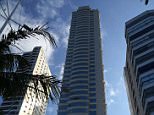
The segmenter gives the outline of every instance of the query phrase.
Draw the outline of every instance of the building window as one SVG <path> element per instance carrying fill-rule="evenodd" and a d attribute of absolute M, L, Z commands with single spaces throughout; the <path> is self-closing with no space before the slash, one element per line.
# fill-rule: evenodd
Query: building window
<path fill-rule="evenodd" d="M 90 103 L 96 103 L 96 99 L 90 99 Z"/>
<path fill-rule="evenodd" d="M 76 102 L 69 104 L 70 107 L 79 106 L 88 106 L 88 102 Z"/>
<path fill-rule="evenodd" d="M 73 113 L 87 113 L 89 111 L 85 108 L 77 108 L 75 109 L 71 109 L 70 112 Z"/>
<path fill-rule="evenodd" d="M 92 91 L 96 91 L 96 88 L 91 88 L 88 90 Z"/>
<path fill-rule="evenodd" d="M 96 104 L 91 104 L 90 107 L 90 109 L 96 109 Z"/>
<path fill-rule="evenodd" d="M 92 97 L 96 97 L 96 93 L 90 93 L 89 96 Z"/>
<path fill-rule="evenodd" d="M 91 111 L 90 110 L 89 115 L 96 115 L 96 111 Z"/>

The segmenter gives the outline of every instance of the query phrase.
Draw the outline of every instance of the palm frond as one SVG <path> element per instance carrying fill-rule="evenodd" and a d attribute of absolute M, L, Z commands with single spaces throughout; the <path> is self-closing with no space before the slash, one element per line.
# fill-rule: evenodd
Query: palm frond
<path fill-rule="evenodd" d="M 7 39 L 6 35 L 3 35 L 1 40 L 0 43 L 0 54 L 11 53 L 9 46 L 10 44 L 11 46 L 11 42 L 8 40 Z"/>
<path fill-rule="evenodd" d="M 27 39 L 31 37 L 31 36 L 34 37 L 37 35 L 41 35 L 50 42 L 50 44 L 56 47 L 57 46 L 53 36 L 48 32 L 47 33 L 46 28 L 42 28 L 44 27 L 44 25 L 41 27 L 39 26 L 33 29 L 34 28 L 31 28 L 25 24 L 24 25 L 19 27 L 17 31 L 12 29 L 11 29 L 7 35 L 4 34 L 4 36 L 3 34 L 0 42 L 0 54 L 1 54 L 5 52 L 6 53 L 7 51 L 7 53 L 9 52 L 10 54 L 10 50 L 9 46 L 16 43 L 16 41 L 19 41 L 21 39 Z"/>
<path fill-rule="evenodd" d="M 2 54 L 4 55 L 0 55 L 0 72 L 13 72 L 17 70 L 19 66 L 25 65 L 29 66 L 29 64 L 25 58 L 21 55 L 13 54 Z"/>
<path fill-rule="evenodd" d="M 37 75 L 27 74 L 23 72 L 22 73 L 18 73 L 15 71 L 19 69 L 17 68 L 24 68 L 21 66 L 26 66 L 24 65 L 30 66 L 29 63 L 22 55 L 14 54 L 11 51 L 10 46 L 16 47 L 18 49 L 21 50 L 18 46 L 16 46 L 16 42 L 22 39 L 29 39 L 30 37 L 34 37 L 38 39 L 36 35 L 41 35 L 50 42 L 51 45 L 56 46 L 57 46 L 53 36 L 48 32 L 46 30 L 45 25 L 41 26 L 42 27 L 39 26 L 33 29 L 28 26 L 24 24 L 23 26 L 19 26 L 18 30 L 17 31 L 12 29 L 12 27 L 8 34 L 4 34 L 0 40 L 0 93 L 4 98 L 10 96 L 15 96 L 25 94 L 25 92 L 27 89 L 28 88 L 32 88 L 35 92 L 36 96 L 37 96 L 41 93 L 43 93 L 46 97 L 48 100 L 49 96 L 51 100 L 58 99 L 60 95 L 60 92 L 58 84 L 61 84 L 61 81 L 57 80 L 55 76 Z M 41 85 L 41 89 L 40 87 Z"/>
<path fill-rule="evenodd" d="M 46 97 L 47 101 L 48 100 L 49 96 L 51 100 L 58 99 L 60 95 L 60 92 L 58 84 L 62 83 L 53 76 L 35 75 L 26 74 L 20 73 L 13 73 L 15 72 L 9 73 L 5 72 L 1 72 L 0 75 L 0 94 L 5 97 L 11 96 L 15 96 L 24 94 L 28 87 L 34 90 L 37 97 L 40 93 L 43 93 Z M 40 90 L 40 86 L 42 87 Z M 50 93 L 51 91 L 51 95 Z"/>
<path fill-rule="evenodd" d="M 45 28 L 41 27 L 37 26 L 39 27 L 34 28 L 33 32 L 32 30 L 31 32 L 35 34 L 42 35 L 47 38 L 47 39 L 53 46 L 57 46 L 55 41 L 53 37 L 54 36 L 50 36 L 52 35 L 48 32 L 47 32 Z"/>
<path fill-rule="evenodd" d="M 145 4 L 147 5 L 149 1 L 150 0 L 145 0 Z"/>

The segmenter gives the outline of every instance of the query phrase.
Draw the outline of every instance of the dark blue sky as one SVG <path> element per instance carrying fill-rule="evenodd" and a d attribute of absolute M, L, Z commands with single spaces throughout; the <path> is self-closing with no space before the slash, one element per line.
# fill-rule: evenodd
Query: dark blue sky
<path fill-rule="evenodd" d="M 149 5 L 146 6 L 141 0 L 22 0 L 22 3 L 16 12 L 16 14 L 12 17 L 17 20 L 21 23 L 26 23 L 33 26 L 40 24 L 43 24 L 49 21 L 48 26 L 50 27 L 50 31 L 55 37 L 59 48 L 52 50 L 50 55 L 47 56 L 48 60 L 52 73 L 61 76 L 63 71 L 63 67 L 66 53 L 68 35 L 69 33 L 69 28 L 71 21 L 71 12 L 76 10 L 80 6 L 89 5 L 91 8 L 98 9 L 100 13 L 101 25 L 101 29 L 103 40 L 102 39 L 103 53 L 103 60 L 105 69 L 104 72 L 106 83 L 106 93 L 107 111 L 108 115 L 130 115 L 124 81 L 123 76 L 123 68 L 125 64 L 126 43 L 125 42 L 125 22 L 141 13 L 146 10 L 154 8 L 154 0 L 150 0 Z M 56 105 L 52 105 L 50 101 L 47 111 L 47 115 L 56 115 L 56 111 L 57 109 Z M 9 0 L 12 8 L 16 0 Z M 45 53 L 50 53 L 49 51 Z"/>

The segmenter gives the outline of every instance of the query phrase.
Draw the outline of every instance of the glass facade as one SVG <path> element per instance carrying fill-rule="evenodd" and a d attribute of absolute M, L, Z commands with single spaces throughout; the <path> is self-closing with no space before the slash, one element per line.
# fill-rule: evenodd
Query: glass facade
<path fill-rule="evenodd" d="M 150 10 L 145 12 L 134 18 L 126 23 L 126 36 L 127 48 L 125 72 L 125 77 L 128 89 L 128 95 L 129 97 L 132 114 L 133 115 L 151 115 L 154 111 L 154 61 L 154 10 Z"/>
<path fill-rule="evenodd" d="M 104 81 L 103 74 L 102 58 L 101 53 L 101 43 L 100 32 L 99 15 L 98 10 L 92 9 L 87 6 L 83 7 L 79 7 L 78 10 L 72 13 L 72 17 L 68 46 L 65 64 L 62 89 L 61 95 L 58 112 L 58 115 L 106 115 L 106 107 L 105 100 L 104 83 L 101 81 Z M 97 86 L 96 81 L 96 79 L 98 84 Z M 63 101 L 67 99 L 67 101 Z"/>

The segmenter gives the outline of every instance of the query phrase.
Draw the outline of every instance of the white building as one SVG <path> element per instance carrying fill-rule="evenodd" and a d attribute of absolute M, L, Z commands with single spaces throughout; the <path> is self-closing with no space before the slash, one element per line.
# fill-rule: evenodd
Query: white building
<path fill-rule="evenodd" d="M 44 115 L 46 109 L 48 99 L 47 101 L 45 95 L 45 94 L 40 92 L 38 96 L 35 93 L 34 89 L 29 87 L 27 87 L 22 95 L 12 96 L 5 98 L 0 108 L 3 112 L 4 115 Z M 30 66 L 24 65 L 21 66 L 23 67 L 19 69 L 18 68 L 17 73 L 23 73 L 37 75 L 42 75 L 51 76 L 51 73 L 48 66 L 43 49 L 40 47 L 35 47 L 32 52 L 28 52 L 23 54 L 24 58 L 26 58 L 30 64 Z M 30 82 L 29 85 L 32 86 L 33 86 L 33 83 Z M 42 90 L 41 84 L 40 86 L 40 90 Z"/>

